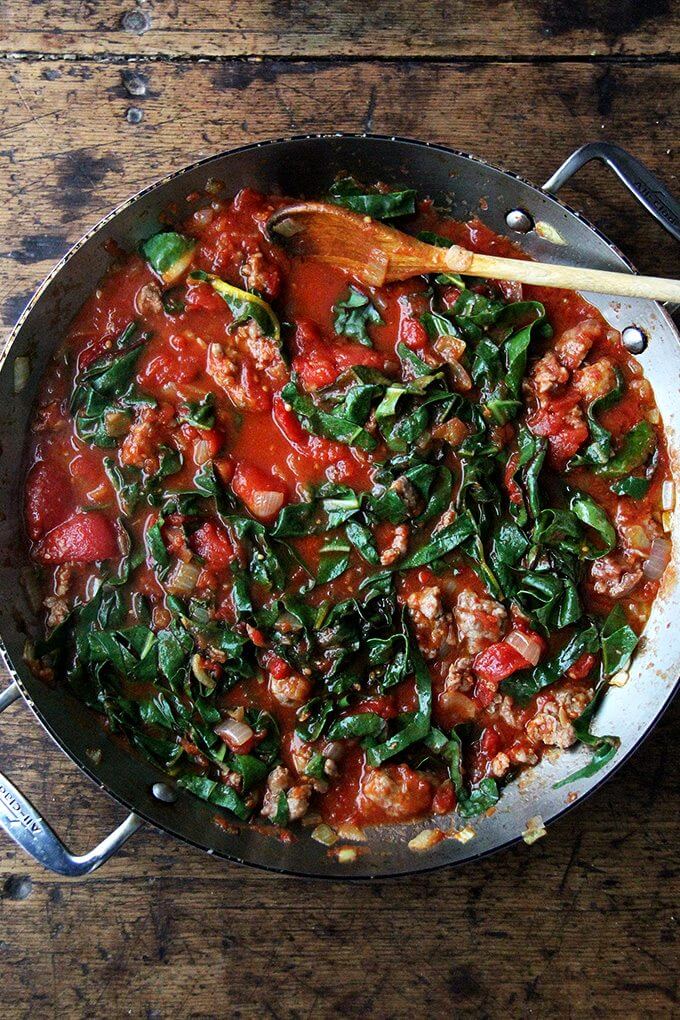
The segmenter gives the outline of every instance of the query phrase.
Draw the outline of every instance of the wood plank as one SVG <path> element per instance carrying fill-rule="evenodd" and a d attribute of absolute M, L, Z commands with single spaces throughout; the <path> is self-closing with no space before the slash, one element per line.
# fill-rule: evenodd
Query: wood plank
<path fill-rule="evenodd" d="M 6 1016 L 137 1017 L 155 1020 L 179 1017 L 371 1017 L 535 1015 L 672 1015 L 677 997 L 674 936 L 677 902 L 679 707 L 677 703 L 638 754 L 604 790 L 552 827 L 547 839 L 463 869 L 383 884 L 332 885 L 283 879 L 222 864 L 153 831 L 139 833 L 104 870 L 80 884 L 62 881 L 34 866 L 0 836 L 0 959 Z M 542 181 L 571 149 L 589 138 L 607 137 L 633 149 L 677 191 L 671 140 L 677 137 L 677 68 L 566 63 L 555 66 L 441 64 L 235 62 L 222 64 L 7 61 L 0 64 L 0 302 L 5 324 L 62 251 L 110 207 L 150 180 L 199 156 L 250 140 L 309 130 L 360 130 L 417 135 L 466 149 Z M 0 719 L 0 762 L 74 846 L 85 850 L 122 819 L 124 812 L 85 780 L 39 729 L 24 706 L 17 703 Z M 602 168 L 586 170 L 567 198 L 598 220 L 646 271 L 673 271 L 675 248 Z M 125 118 L 130 108 L 143 112 L 138 124 Z"/>
<path fill-rule="evenodd" d="M 627 55 L 665 55 L 677 53 L 680 36 L 680 6 L 657 0 L 645 4 L 632 0 L 596 0 L 563 5 L 555 0 L 498 0 L 482 6 L 458 0 L 438 0 L 432 3 L 415 3 L 405 0 L 366 5 L 362 0 L 341 0 L 330 7 L 312 0 L 232 0 L 228 4 L 207 0 L 157 3 L 122 0 L 75 4 L 66 0 L 5 0 L 1 44 L 2 50 L 86 55 L 245 56 L 352 56 L 356 57 L 485 56 Z"/>
<path fill-rule="evenodd" d="M 678 135 L 678 107 L 668 99 L 677 92 L 680 70 L 671 65 L 606 67 L 583 64 L 493 66 L 437 63 L 404 65 L 300 63 L 247 61 L 216 65 L 181 62 L 118 66 L 109 63 L 31 62 L 0 62 L 0 170 L 2 174 L 0 221 L 0 313 L 6 326 L 12 323 L 35 286 L 61 254 L 108 209 L 154 179 L 199 157 L 260 138 L 322 130 L 367 131 L 401 134 L 446 143 L 542 181 L 572 149 L 590 139 L 607 138 L 628 147 L 673 187 L 678 183 L 672 143 Z M 564 197 L 592 218 L 646 272 L 670 275 L 678 268 L 677 248 L 604 168 L 593 166 L 584 170 Z"/>

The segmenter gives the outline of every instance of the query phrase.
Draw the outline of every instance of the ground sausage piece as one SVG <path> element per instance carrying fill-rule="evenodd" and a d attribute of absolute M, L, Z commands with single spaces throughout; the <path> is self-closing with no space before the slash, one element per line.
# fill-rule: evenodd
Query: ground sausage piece
<path fill-rule="evenodd" d="M 572 722 L 582 713 L 594 695 L 592 690 L 574 692 L 563 690 L 556 692 L 546 699 L 537 713 L 526 723 L 526 733 L 529 740 L 535 744 L 540 743 L 561 748 L 566 748 L 574 744 L 577 738 Z"/>
<path fill-rule="evenodd" d="M 466 691 L 470 690 L 474 683 L 474 675 L 472 671 L 472 665 L 473 659 L 469 656 L 463 656 L 456 659 L 449 667 L 448 671 L 444 684 L 444 693 L 455 691 Z"/>
<path fill-rule="evenodd" d="M 136 310 L 140 316 L 144 316 L 152 314 L 157 314 L 163 311 L 163 306 L 161 292 L 158 286 L 154 283 L 148 283 L 143 286 L 136 295 L 135 302 L 135 306 Z"/>
<path fill-rule="evenodd" d="M 613 364 L 608 358 L 602 358 L 592 364 L 587 365 L 574 373 L 574 385 L 581 396 L 588 403 L 609 393 L 616 386 L 616 376 Z"/>
<path fill-rule="evenodd" d="M 596 340 L 601 338 L 605 330 L 605 325 L 602 319 L 588 318 L 562 333 L 554 343 L 554 351 L 561 364 L 566 368 L 573 370 L 580 366 Z"/>
<path fill-rule="evenodd" d="M 558 360 L 553 352 L 549 351 L 540 359 L 534 365 L 530 375 L 529 384 L 533 389 L 540 402 L 542 398 L 564 384 L 569 380 L 569 372 Z"/>
<path fill-rule="evenodd" d="M 154 473 L 158 470 L 159 462 L 158 451 L 167 437 L 167 414 L 164 409 L 152 407 L 144 407 L 138 414 L 122 444 L 120 458 L 123 464 L 139 468 L 150 474 Z"/>
<path fill-rule="evenodd" d="M 405 525 L 399 525 L 395 529 L 391 544 L 380 553 L 380 561 L 383 566 L 390 566 L 403 556 L 406 552 L 408 547 L 409 528 Z"/>
<path fill-rule="evenodd" d="M 465 642 L 470 655 L 474 655 L 501 639 L 508 614 L 502 604 L 488 597 L 481 597 L 471 590 L 464 590 L 458 596 L 454 610 L 454 614 L 460 641 Z"/>
<path fill-rule="evenodd" d="M 47 627 L 51 629 L 62 623 L 68 615 L 69 611 L 68 606 L 64 598 L 54 595 L 45 597 L 43 604 L 48 612 L 46 623 Z"/>
<path fill-rule="evenodd" d="M 287 794 L 287 801 L 290 821 L 296 821 L 302 818 L 308 811 L 312 790 L 311 784 L 302 783 L 296 785 L 289 790 Z"/>
<path fill-rule="evenodd" d="M 259 390 L 267 393 L 279 388 L 286 381 L 287 373 L 276 342 L 263 334 L 258 324 L 251 320 L 245 325 L 238 327 L 231 336 L 228 345 L 212 342 L 208 348 L 207 373 L 224 391 L 237 408 L 245 410 L 261 409 L 261 398 L 254 394 L 251 383 L 255 381 Z"/>
<path fill-rule="evenodd" d="M 419 644 L 427 658 L 434 658 L 441 654 L 444 648 L 455 643 L 455 630 L 451 616 L 444 609 L 441 598 L 441 589 L 437 586 L 429 586 L 408 596 L 407 604 L 415 626 Z"/>
<path fill-rule="evenodd" d="M 272 818 L 276 815 L 280 793 L 285 792 L 287 800 L 290 821 L 299 820 L 307 812 L 311 795 L 311 786 L 306 783 L 300 783 L 293 785 L 293 779 L 288 769 L 282 766 L 277 766 L 270 774 L 268 778 L 261 811 L 261 815 L 266 818 Z"/>
<path fill-rule="evenodd" d="M 241 270 L 242 275 L 248 290 L 258 292 L 271 300 L 278 295 L 281 285 L 281 275 L 277 266 L 267 260 L 261 252 L 256 252 L 248 256 Z"/>
<path fill-rule="evenodd" d="M 432 793 L 431 785 L 425 776 L 405 765 L 380 768 L 372 768 L 363 776 L 361 788 L 363 795 L 386 814 L 395 819 L 405 819 L 424 812 L 430 808 Z"/>
<path fill-rule="evenodd" d="M 591 577 L 594 583 L 593 585 L 595 593 L 607 595 L 614 599 L 623 597 L 631 592 L 641 580 L 643 575 L 642 568 L 630 555 L 616 553 L 596 559 L 591 566 Z"/>
<path fill-rule="evenodd" d="M 414 517 L 421 513 L 424 508 L 424 503 L 420 494 L 411 481 L 404 476 L 400 476 L 390 485 L 390 490 L 395 492 L 405 505 L 406 510 L 410 517 Z"/>

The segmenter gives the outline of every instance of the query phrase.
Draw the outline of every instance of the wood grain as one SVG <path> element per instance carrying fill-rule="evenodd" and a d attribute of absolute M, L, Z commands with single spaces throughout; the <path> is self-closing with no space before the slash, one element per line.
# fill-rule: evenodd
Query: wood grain
<path fill-rule="evenodd" d="M 0 61 L 0 172 L 7 188 L 0 210 L 0 311 L 5 326 L 13 322 L 35 286 L 69 245 L 114 205 L 163 174 L 199 157 L 254 140 L 316 130 L 370 131 L 419 137 L 452 145 L 519 172 L 538 182 L 545 180 L 568 153 L 586 140 L 605 138 L 621 143 L 650 165 L 673 188 L 678 178 L 671 147 L 679 128 L 678 106 L 668 100 L 677 91 L 680 71 L 676 66 L 604 68 L 589 64 L 479 66 L 445 63 L 389 65 L 368 62 L 356 65 L 244 61 L 220 65 L 181 62 L 119 66 L 108 63 L 22 62 Z M 637 205 L 613 176 L 601 167 L 592 166 L 584 170 L 564 197 L 592 218 L 646 272 L 656 275 L 678 275 L 677 246 Z"/>
<path fill-rule="evenodd" d="M 0 965 L 4 1017 L 34 1017 L 244 1018 L 501 1016 L 632 1017 L 677 1015 L 677 848 L 680 838 L 678 703 L 635 757 L 605 789 L 551 828 L 547 839 L 463 869 L 398 881 L 347 886 L 279 878 L 225 865 L 150 830 L 139 833 L 116 859 L 85 882 L 64 882 L 34 866 L 2 836 L 0 840 Z M 364 130 L 420 136 L 466 149 L 542 181 L 571 149 L 591 138 L 607 137 L 631 149 L 678 191 L 672 148 L 677 132 L 678 67 L 583 62 L 494 64 L 461 62 L 195 61 L 140 62 L 11 60 L 0 63 L 0 306 L 6 327 L 58 256 L 110 207 L 156 177 L 194 158 L 254 139 L 314 130 Z M 17 703 L 0 719 L 0 763 L 78 850 L 91 846 L 124 817 L 121 809 L 85 781 Z M 648 272 L 678 273 L 677 249 L 601 167 L 585 170 L 567 198 L 597 221 Z M 63 36 L 30 43 L 64 47 L 82 22 L 81 49 L 103 46 L 95 27 L 129 8 L 115 4 L 52 5 L 14 3 L 6 4 L 31 34 L 60 21 Z M 153 25 L 178 24 L 199 4 L 175 5 L 128 5 L 151 12 Z M 340 4 L 326 44 L 336 46 L 347 3 Z M 308 38 L 321 31 L 310 12 Z"/>
<path fill-rule="evenodd" d="M 680 705 L 676 704 L 659 729 L 607 787 L 555 825 L 544 840 L 462 869 L 403 880 L 347 886 L 281 878 L 222 864 L 151 830 L 142 830 L 116 859 L 86 881 L 70 883 L 46 874 L 3 840 L 0 844 L 0 970 L 8 1018 L 29 1018 L 37 1009 L 71 1017 L 213 1018 L 222 1017 L 421 1017 L 453 1014 L 464 1017 L 539 1016 L 672 1016 L 677 999 L 674 935 L 677 927 L 678 739 Z M 15 705 L 2 720 L 0 758 L 47 815 L 79 848 L 91 845 L 122 817 L 121 810 L 96 790 L 41 736 L 22 705 Z M 26 878 L 33 884 L 27 899 L 12 898 L 26 891 Z"/>
<path fill-rule="evenodd" d="M 235 0 L 217 5 L 211 0 L 171 0 L 164 2 L 121 0 L 73 3 L 68 0 L 5 0 L 0 48 L 12 52 L 91 55 L 236 56 L 321 56 L 384 57 L 533 56 L 654 55 L 667 56 L 678 52 L 680 37 L 680 6 L 666 0 L 574 0 L 567 5 L 555 0 L 494 0 L 480 5 L 458 0 L 437 0 L 423 5 L 407 0 L 368 4 L 361 0 L 337 0 L 331 5 L 312 0 Z"/>

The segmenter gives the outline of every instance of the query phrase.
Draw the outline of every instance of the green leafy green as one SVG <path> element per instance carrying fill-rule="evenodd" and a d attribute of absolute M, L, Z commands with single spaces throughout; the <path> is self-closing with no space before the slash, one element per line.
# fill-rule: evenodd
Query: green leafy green
<path fill-rule="evenodd" d="M 345 206 L 355 212 L 381 220 L 415 214 L 416 193 L 413 189 L 408 189 L 386 192 L 371 191 L 363 188 L 357 181 L 350 177 L 338 179 L 329 189 L 328 196 L 332 202 Z"/>
<path fill-rule="evenodd" d="M 143 243 L 141 247 L 142 253 L 155 271 L 164 278 L 171 277 L 174 281 L 180 267 L 186 268 L 195 244 L 193 240 L 173 231 L 167 231 L 156 234 Z"/>
<path fill-rule="evenodd" d="M 372 341 L 367 330 L 368 325 L 382 325 L 383 321 L 378 311 L 367 296 L 351 285 L 348 291 L 348 296 L 333 307 L 334 317 L 334 328 L 337 335 L 352 339 L 365 346 L 372 347 Z"/>

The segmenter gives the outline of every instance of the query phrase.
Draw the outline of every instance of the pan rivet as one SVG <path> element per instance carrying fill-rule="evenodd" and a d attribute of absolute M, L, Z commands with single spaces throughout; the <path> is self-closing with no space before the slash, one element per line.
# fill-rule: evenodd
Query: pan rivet
<path fill-rule="evenodd" d="M 627 351 L 635 355 L 641 354 L 646 350 L 648 343 L 648 338 L 645 332 L 637 326 L 628 326 L 622 332 L 622 341 Z"/>
<path fill-rule="evenodd" d="M 528 213 L 521 209 L 514 209 L 507 213 L 505 218 L 507 226 L 513 231 L 524 234 L 532 230 L 534 225 L 531 217 Z"/>
<path fill-rule="evenodd" d="M 165 783 L 160 782 L 154 784 L 152 787 L 152 794 L 156 799 L 166 803 L 174 803 L 178 797 L 178 791 Z"/>

